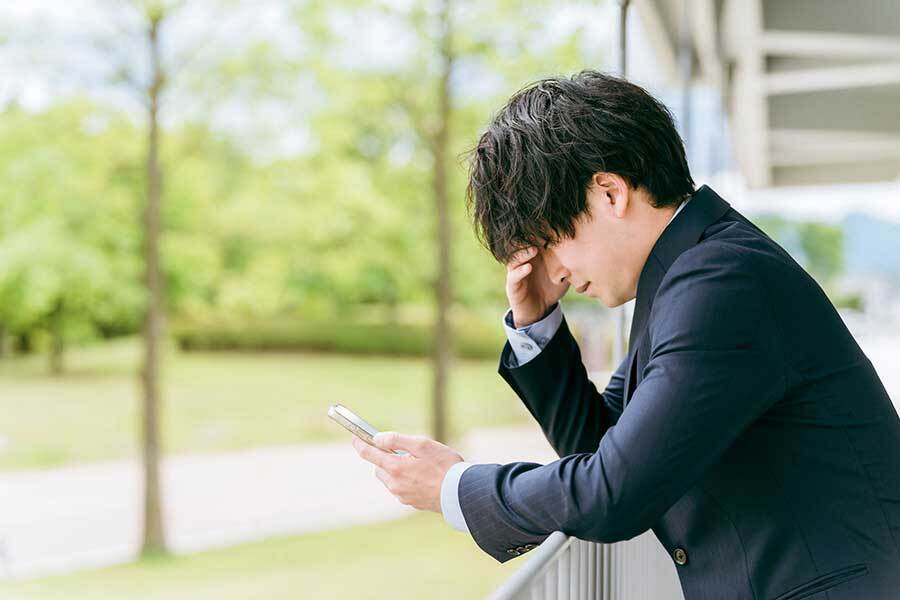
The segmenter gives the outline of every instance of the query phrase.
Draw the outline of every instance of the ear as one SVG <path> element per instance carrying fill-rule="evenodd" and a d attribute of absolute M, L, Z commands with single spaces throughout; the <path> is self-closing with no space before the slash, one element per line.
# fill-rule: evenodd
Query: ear
<path fill-rule="evenodd" d="M 620 218 L 624 217 L 630 200 L 630 188 L 626 180 L 619 175 L 613 173 L 603 172 L 596 172 L 592 177 L 591 183 L 595 186 L 602 204 L 608 205 L 608 206 L 616 217 Z"/>

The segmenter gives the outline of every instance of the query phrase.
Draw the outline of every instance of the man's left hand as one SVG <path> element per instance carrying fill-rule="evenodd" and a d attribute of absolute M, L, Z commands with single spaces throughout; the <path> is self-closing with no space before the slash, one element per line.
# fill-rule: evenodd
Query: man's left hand
<path fill-rule="evenodd" d="M 464 459 L 457 452 L 441 443 L 422 435 L 407 435 L 389 431 L 378 433 L 374 439 L 377 448 L 371 446 L 354 436 L 352 440 L 353 447 L 361 457 L 375 466 L 375 475 L 402 504 L 411 506 L 419 510 L 428 510 L 441 513 L 440 495 L 443 478 L 452 465 Z M 389 452 L 397 449 L 408 451 L 408 455 L 399 455 Z"/>

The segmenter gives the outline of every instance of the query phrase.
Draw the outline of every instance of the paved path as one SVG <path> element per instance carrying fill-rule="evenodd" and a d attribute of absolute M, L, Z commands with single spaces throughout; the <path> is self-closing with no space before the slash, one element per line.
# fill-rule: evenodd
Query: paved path
<path fill-rule="evenodd" d="M 224 454 L 175 456 L 163 461 L 163 480 L 169 544 L 175 552 L 188 552 L 285 534 L 328 529 L 401 517 L 415 511 L 397 502 L 374 475 L 374 467 L 357 456 L 348 436 L 345 442 L 259 449 Z M 0 474 L 0 577 L 25 578 L 129 561 L 139 548 L 141 487 L 141 475 L 137 461 L 121 460 L 47 470 Z M 505 462 L 517 460 L 553 461 L 556 457 L 536 426 L 471 431 L 456 447 L 468 461 Z"/>

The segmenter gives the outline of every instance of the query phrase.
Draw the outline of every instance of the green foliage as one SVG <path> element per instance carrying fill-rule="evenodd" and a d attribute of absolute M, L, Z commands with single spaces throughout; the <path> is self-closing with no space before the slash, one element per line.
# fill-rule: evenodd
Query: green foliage
<path fill-rule="evenodd" d="M 368 354 L 410 356 L 428 356 L 432 347 L 431 326 L 408 323 L 372 323 L 347 321 L 339 320 L 292 322 L 283 320 L 247 321 L 236 324 L 179 325 L 172 331 L 180 347 L 185 350 L 316 351 L 355 354 Z M 463 358 L 496 358 L 505 340 L 501 327 L 471 322 L 454 328 L 457 355 Z"/>
<path fill-rule="evenodd" d="M 176 92 L 167 97 L 164 112 L 188 118 L 166 128 L 162 135 L 163 197 L 162 265 L 168 314 L 176 321 L 203 322 L 233 319 L 256 323 L 284 315 L 293 322 L 338 319 L 353 305 L 382 305 L 387 322 L 399 304 L 432 305 L 437 252 L 431 184 L 438 70 L 434 15 L 428 3 L 298 1 L 294 28 L 305 49 L 301 57 L 281 53 L 279 46 L 262 41 L 218 60 L 211 48 L 197 56 L 204 68 L 181 71 Z M 69 340 L 126 334 L 140 330 L 144 302 L 141 212 L 145 191 L 144 173 L 145 127 L 117 110 L 76 99 L 35 114 L 9 105 L 0 115 L 0 324 L 14 335 L 45 331 L 61 310 Z M 504 306 L 504 271 L 476 241 L 464 207 L 465 165 L 460 161 L 494 111 L 512 91 L 535 78 L 599 64 L 601 57 L 581 28 L 551 35 L 554 2 L 454 2 L 454 68 L 448 181 L 453 235 L 454 301 L 464 312 Z M 302 107 L 297 119 L 283 127 L 310 134 L 311 150 L 263 160 L 253 151 L 257 133 L 251 128 L 241 140 L 217 130 L 195 104 L 213 104 L 226 87 L 248 113 L 269 102 Z M 352 32 L 367 21 L 387 23 L 397 37 L 396 61 L 367 60 Z M 477 344 L 463 333 L 460 349 L 478 356 Z"/>
<path fill-rule="evenodd" d="M 133 329 L 141 306 L 135 257 L 136 235 L 126 214 L 133 213 L 133 197 L 123 189 L 122 181 L 128 179 L 127 156 L 132 147 L 124 125 L 103 112 L 81 102 L 34 116 L 12 108 L 0 114 L 4 124 L 0 138 L 0 245 L 0 321 L 14 334 L 46 326 L 49 319 L 61 316 L 66 328 Z M 104 122 L 105 134 L 89 133 L 93 123 Z M 110 149 L 115 147 L 118 160 L 110 160 Z"/>
<path fill-rule="evenodd" d="M 800 224 L 800 241 L 806 261 L 807 266 L 814 275 L 824 281 L 829 281 L 843 270 L 844 241 L 843 232 L 839 226 L 813 222 Z"/>
<path fill-rule="evenodd" d="M 842 273 L 844 265 L 844 233 L 840 226 L 816 222 L 795 221 L 772 215 L 765 215 L 754 219 L 755 223 L 789 252 L 824 286 L 828 286 L 834 278 Z"/>
<path fill-rule="evenodd" d="M 863 311 L 865 308 L 865 302 L 862 295 L 858 293 L 851 293 L 836 294 L 833 298 L 836 308 L 843 308 L 858 311 Z"/>
<path fill-rule="evenodd" d="M 369 202 L 389 206 L 391 213 L 379 230 L 367 228 L 364 246 L 370 258 L 363 263 L 375 272 L 391 273 L 399 297 L 429 302 L 436 263 L 436 238 L 432 203 L 433 135 L 436 127 L 440 66 L 434 4 L 344 0 L 329 3 L 305 3 L 297 15 L 298 26 L 312 46 L 303 67 L 312 74 L 328 104 L 311 121 L 321 157 L 357 165 L 370 175 L 361 181 Z M 467 173 L 462 160 L 495 110 L 511 92 L 535 78 L 570 72 L 602 62 L 600 52 L 591 48 L 584 31 L 577 27 L 567 35 L 550 35 L 551 21 L 559 7 L 553 2 L 489 1 L 451 3 L 453 67 L 451 91 L 449 190 L 450 191 L 455 300 L 467 306 L 504 303 L 503 269 L 476 243 L 463 201 Z M 351 33 L 373 24 L 390 28 L 398 40 L 393 58 L 370 58 Z"/>

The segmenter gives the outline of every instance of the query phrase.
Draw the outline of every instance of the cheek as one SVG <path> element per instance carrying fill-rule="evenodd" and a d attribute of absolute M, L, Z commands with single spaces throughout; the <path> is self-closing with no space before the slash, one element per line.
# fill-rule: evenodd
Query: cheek
<path fill-rule="evenodd" d="M 558 243 L 553 249 L 552 254 L 553 259 L 557 267 L 561 267 L 567 270 L 577 272 L 580 263 L 583 262 L 582 251 L 570 241 Z"/>
<path fill-rule="evenodd" d="M 617 270 L 614 257 L 604 252 L 596 252 L 590 264 L 585 265 L 588 274 L 587 278 L 600 284 L 608 283 L 611 279 L 616 277 Z"/>

